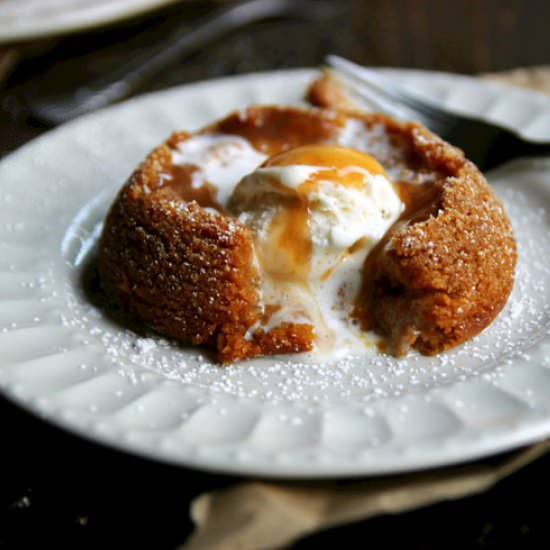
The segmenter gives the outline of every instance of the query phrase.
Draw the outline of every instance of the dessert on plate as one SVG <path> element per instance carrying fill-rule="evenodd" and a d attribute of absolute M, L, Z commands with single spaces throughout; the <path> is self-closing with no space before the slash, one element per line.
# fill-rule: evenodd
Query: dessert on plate
<path fill-rule="evenodd" d="M 212 349 L 222 363 L 262 355 L 316 351 L 331 357 L 339 353 L 360 353 L 369 348 L 403 356 L 411 347 L 425 354 L 436 354 L 466 340 L 486 328 L 504 306 L 512 288 L 516 258 L 516 246 L 509 221 L 501 203 L 477 168 L 458 150 L 418 124 L 398 122 L 386 116 L 340 109 L 255 106 L 232 114 L 194 133 L 177 132 L 149 154 L 118 193 L 106 219 L 100 242 L 98 265 L 103 289 L 123 309 L 163 335 Z"/>

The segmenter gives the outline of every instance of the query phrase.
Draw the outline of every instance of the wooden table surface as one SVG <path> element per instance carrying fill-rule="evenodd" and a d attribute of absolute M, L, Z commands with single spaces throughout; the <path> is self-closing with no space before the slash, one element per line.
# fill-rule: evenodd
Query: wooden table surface
<path fill-rule="evenodd" d="M 0 494 L 0 548 L 172 548 L 184 541 L 191 529 L 188 513 L 189 501 L 200 492 L 231 483 L 233 479 L 163 465 L 92 444 L 45 424 L 4 400 L 0 400 L 0 414 L 3 436 L 0 462 L 3 472 Z M 429 32 L 436 20 L 449 19 L 436 2 L 404 0 L 393 2 L 334 1 L 342 7 L 341 14 L 324 23 L 286 19 L 256 23 L 206 47 L 155 79 L 142 91 L 152 91 L 173 85 L 246 72 L 319 65 L 328 51 L 366 62 L 470 72 L 494 70 L 550 62 L 550 46 L 544 24 L 527 25 L 526 4 L 539 11 L 537 21 L 549 12 L 545 2 L 461 2 L 462 19 L 455 18 L 455 26 L 472 20 L 475 29 Z M 547 493 L 550 456 L 537 461 L 484 494 L 452 502 L 443 503 L 396 516 L 386 516 L 327 531 L 299 542 L 294 548 L 362 548 L 399 547 L 431 549 L 440 548 L 550 548 L 550 533 L 545 506 L 540 503 Z M 211 8 L 205 3 L 189 2 L 111 28 L 66 38 L 17 46 L 22 59 L 0 90 L 0 155 L 5 155 L 49 129 L 27 119 L 22 95 L 42 92 L 41 76 L 60 66 L 61 61 L 78 56 L 80 65 L 70 74 L 59 74 L 54 85 L 66 86 L 108 69 L 187 19 L 191 27 L 196 16 Z M 515 41 L 515 45 L 498 48 L 506 36 Z M 525 32 L 525 42 L 516 37 Z"/>

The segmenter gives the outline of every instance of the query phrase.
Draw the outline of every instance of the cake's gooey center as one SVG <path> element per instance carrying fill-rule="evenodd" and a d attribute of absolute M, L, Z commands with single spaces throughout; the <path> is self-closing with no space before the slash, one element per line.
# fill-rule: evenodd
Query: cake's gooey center
<path fill-rule="evenodd" d="M 260 328 L 268 330 L 283 322 L 311 323 L 315 329 L 317 348 L 322 351 L 339 349 L 352 352 L 370 342 L 368 336 L 352 322 L 351 313 L 362 281 L 362 266 L 367 255 L 400 215 L 404 206 L 380 164 L 372 157 L 353 149 L 327 145 L 310 145 L 296 148 L 269 158 L 258 168 L 241 179 L 228 200 L 227 209 L 252 230 L 254 235 L 256 258 L 263 277 L 262 300 L 266 312 Z"/>
<path fill-rule="evenodd" d="M 235 216 L 253 231 L 255 260 L 262 277 L 260 292 L 263 311 L 260 322 L 250 329 L 250 334 L 259 329 L 267 331 L 284 323 L 312 324 L 315 331 L 317 349 L 335 356 L 344 351 L 359 352 L 378 339 L 370 331 L 375 324 L 370 317 L 372 291 L 376 282 L 377 260 L 386 248 L 394 227 L 433 215 L 441 189 L 434 185 L 434 174 L 399 170 L 386 158 L 394 182 L 375 158 L 356 149 L 335 145 L 311 145 L 296 147 L 269 157 L 244 135 L 204 133 L 182 141 L 173 148 L 171 170 L 164 174 L 158 192 L 165 193 L 176 200 L 195 201 L 204 208 Z M 338 142 L 354 145 L 356 140 L 344 139 L 345 135 L 336 138 Z M 359 139 L 358 146 L 366 146 Z"/>

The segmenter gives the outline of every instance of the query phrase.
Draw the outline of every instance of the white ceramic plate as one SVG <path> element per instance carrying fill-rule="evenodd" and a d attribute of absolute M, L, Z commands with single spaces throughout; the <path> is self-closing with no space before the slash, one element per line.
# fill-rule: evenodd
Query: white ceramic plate
<path fill-rule="evenodd" d="M 516 286 L 508 306 L 492 326 L 473 341 L 432 359 L 416 355 L 402 360 L 385 357 L 344 360 L 320 365 L 303 358 L 269 358 L 220 369 L 198 350 L 184 350 L 161 338 L 140 336 L 103 316 L 86 298 L 81 279 L 87 260 L 91 257 L 103 217 L 116 191 L 144 155 L 176 128 L 193 129 L 248 103 L 297 103 L 314 72 L 305 70 L 252 75 L 191 85 L 139 98 L 68 124 L 23 147 L 0 163 L 0 386 L 8 397 L 27 409 L 78 434 L 121 449 L 178 464 L 218 471 L 282 477 L 318 477 L 399 472 L 457 462 L 512 448 L 550 435 L 550 219 L 550 161 L 519 161 L 493 174 L 491 181 L 507 205 L 517 233 L 520 256 Z M 389 76 L 455 107 L 507 123 L 532 136 L 550 137 L 550 99 L 544 96 L 453 75 L 393 71 Z"/>
<path fill-rule="evenodd" d="M 94 27 L 114 22 L 129 17 L 175 2 L 177 0 L 0 0 L 0 43 L 4 43 L 45 37 Z"/>

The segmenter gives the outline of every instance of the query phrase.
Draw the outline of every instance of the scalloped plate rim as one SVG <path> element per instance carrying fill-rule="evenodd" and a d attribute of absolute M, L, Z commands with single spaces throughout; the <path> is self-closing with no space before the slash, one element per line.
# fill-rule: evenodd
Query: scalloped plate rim
<path fill-rule="evenodd" d="M 402 459 L 399 464 L 377 464 L 357 462 L 335 465 L 315 465 L 315 471 L 311 471 L 311 466 L 266 464 L 236 463 L 230 464 L 210 458 L 208 463 L 202 458 L 176 457 L 161 453 L 156 449 L 144 449 L 132 443 L 92 431 L 86 431 L 41 408 L 34 397 L 22 399 L 0 385 L 0 389 L 8 399 L 43 419 L 74 434 L 127 452 L 173 464 L 211 471 L 243 475 L 250 474 L 276 478 L 310 478 L 372 475 L 398 473 L 454 464 L 513 449 L 541 438 L 550 435 L 550 416 L 543 419 L 532 420 L 510 436 L 510 432 L 494 435 L 492 439 L 479 444 L 426 458 L 410 457 Z M 27 144 L 1 161 L 0 166 L 14 162 L 28 154 L 41 142 L 74 132 L 96 117 L 106 117 L 114 110 L 139 107 L 141 102 L 157 101 L 161 98 L 185 89 L 197 93 L 204 87 L 223 86 L 227 83 L 246 84 L 247 79 L 284 78 L 290 73 L 306 79 L 315 73 L 313 68 L 253 74 L 200 82 L 181 87 L 177 87 L 140 97 L 72 122 L 45 135 Z M 439 78 L 455 78 L 499 90 L 503 93 L 510 91 L 509 87 L 500 83 L 479 82 L 473 78 L 445 73 L 432 73 L 428 71 L 386 69 L 390 74 L 428 78 L 435 76 Z M 550 99 L 541 94 L 536 94 L 514 87 L 514 92 L 529 99 L 537 97 L 536 102 L 542 100 L 550 106 Z"/>

